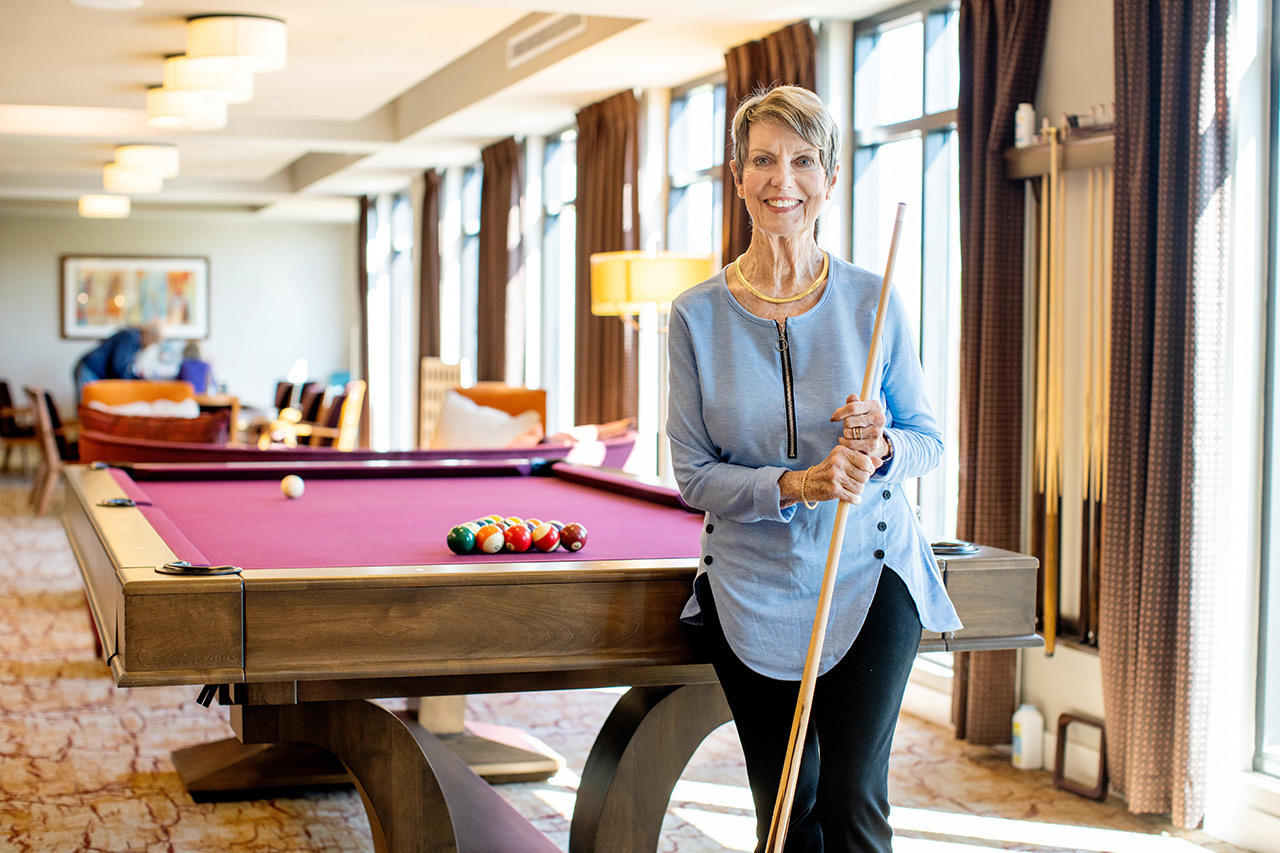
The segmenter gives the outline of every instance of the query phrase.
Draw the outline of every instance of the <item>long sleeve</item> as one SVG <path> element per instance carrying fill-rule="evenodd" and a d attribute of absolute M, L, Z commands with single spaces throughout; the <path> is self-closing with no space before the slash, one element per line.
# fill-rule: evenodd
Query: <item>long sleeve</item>
<path fill-rule="evenodd" d="M 796 507 L 781 508 L 778 480 L 787 469 L 775 466 L 753 467 L 726 462 L 710 437 L 703 418 L 703 386 L 693 340 L 686 320 L 678 311 L 670 316 L 668 338 L 670 371 L 667 427 L 675 476 L 684 497 L 693 506 L 739 522 L 750 522 L 764 520 L 789 521 Z"/>

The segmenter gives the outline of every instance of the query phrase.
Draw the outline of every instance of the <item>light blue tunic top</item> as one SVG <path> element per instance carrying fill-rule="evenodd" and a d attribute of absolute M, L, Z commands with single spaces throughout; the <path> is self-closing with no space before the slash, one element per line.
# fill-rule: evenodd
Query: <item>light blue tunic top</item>
<path fill-rule="evenodd" d="M 826 500 L 813 512 L 798 504 L 780 509 L 779 476 L 821 462 L 838 442 L 843 424 L 830 422 L 831 414 L 861 389 L 880 292 L 880 277 L 832 257 L 828 282 L 817 306 L 785 321 L 785 353 L 778 324 L 750 313 L 730 293 L 724 271 L 678 296 L 669 319 L 670 364 L 668 430 L 675 476 L 685 501 L 706 512 L 700 569 L 708 574 L 725 634 L 733 651 L 752 669 L 771 678 L 798 680 L 803 672 L 838 504 Z M 937 633 L 962 627 L 946 594 L 937 563 L 900 483 L 931 471 L 943 458 L 942 436 L 925 395 L 918 353 L 901 301 L 894 292 L 888 306 L 871 394 L 884 407 L 893 455 L 865 487 L 861 503 L 850 507 L 819 672 L 826 672 L 848 651 L 862 626 L 884 565 L 897 573 L 910 591 L 924 627 Z M 681 618 L 700 624 L 699 602 L 692 596 Z M 793 399 L 793 430 L 788 428 L 788 395 Z M 794 437 L 794 458 L 789 457 L 789 431 Z"/>

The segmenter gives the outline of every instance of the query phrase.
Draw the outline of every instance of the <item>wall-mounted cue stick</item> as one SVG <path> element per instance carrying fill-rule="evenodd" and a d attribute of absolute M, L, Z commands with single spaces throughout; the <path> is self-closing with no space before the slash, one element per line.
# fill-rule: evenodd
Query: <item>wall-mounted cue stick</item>
<path fill-rule="evenodd" d="M 804 667 L 777 799 L 772 817 L 766 850 L 770 853 L 781 853 L 785 840 L 800 765 L 801 747 L 808 724 L 829 613 L 850 503 L 841 499 L 838 506 L 808 651 Z M 905 203 L 898 203 L 887 260 L 860 397 L 864 402 L 870 393 L 884 318 L 891 286 L 892 275 L 906 207 Z"/>

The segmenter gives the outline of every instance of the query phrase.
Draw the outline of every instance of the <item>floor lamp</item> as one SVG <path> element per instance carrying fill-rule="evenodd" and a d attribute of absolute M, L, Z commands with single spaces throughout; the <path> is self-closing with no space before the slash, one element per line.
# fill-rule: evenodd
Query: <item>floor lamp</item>
<path fill-rule="evenodd" d="M 661 480 L 673 480 L 669 469 L 665 430 L 667 385 L 666 318 L 673 300 L 680 292 L 711 277 L 714 272 L 714 258 L 710 255 L 670 252 L 618 251 L 591 254 L 591 312 L 598 316 L 616 316 L 640 332 L 639 405 L 637 428 L 653 453 L 654 469 Z"/>

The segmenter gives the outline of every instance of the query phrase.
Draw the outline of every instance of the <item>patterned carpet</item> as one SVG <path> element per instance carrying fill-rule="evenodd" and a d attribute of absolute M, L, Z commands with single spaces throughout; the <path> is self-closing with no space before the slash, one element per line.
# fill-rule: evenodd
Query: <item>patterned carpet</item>
<path fill-rule="evenodd" d="M 224 709 L 200 707 L 195 687 L 116 689 L 105 665 L 95 658 L 77 567 L 59 522 L 61 495 L 56 496 L 47 518 L 34 518 L 27 503 L 30 480 L 16 474 L 0 474 L 0 813 L 0 851 L 242 851 L 246 853 L 372 850 L 367 821 L 355 791 L 323 792 L 261 801 L 195 804 L 187 795 L 168 758 L 175 748 L 230 736 Z M 893 750 L 891 790 L 897 850 L 909 853 L 974 853 L 976 848 L 1062 853 L 1077 851 L 1177 853 L 1239 850 L 1198 833 L 1171 833 L 1167 824 L 1126 814 L 1120 802 L 1095 803 L 1055 788 L 1047 771 L 1015 771 L 1006 751 L 957 743 L 947 730 L 903 714 Z M 578 778 L 596 732 L 618 695 L 607 690 L 470 697 L 468 719 L 520 727 L 565 757 L 567 768 L 547 782 L 500 786 L 501 794 L 564 850 Z M 703 744 L 678 786 L 664 824 L 660 850 L 666 853 L 749 850 L 753 845 L 750 801 L 735 735 L 729 725 Z"/>

